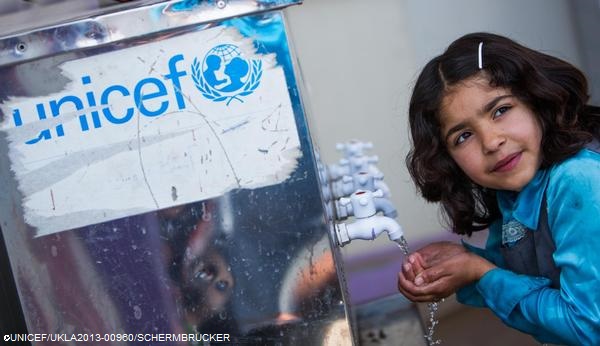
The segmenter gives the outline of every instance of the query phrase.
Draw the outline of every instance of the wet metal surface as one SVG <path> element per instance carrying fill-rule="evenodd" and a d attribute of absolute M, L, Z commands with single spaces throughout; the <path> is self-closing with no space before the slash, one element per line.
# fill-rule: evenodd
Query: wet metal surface
<path fill-rule="evenodd" d="M 423 335 L 423 327 L 416 307 L 400 295 L 393 295 L 358 305 L 355 309 L 358 316 L 358 327 L 360 331 L 360 335 L 358 344 L 364 346 L 426 346 L 427 344 Z"/>
<path fill-rule="evenodd" d="M 200 333 L 224 333 L 236 344 L 284 345 L 352 344 L 344 299 L 345 284 L 342 270 L 334 265 L 338 250 L 332 246 L 316 173 L 313 151 L 294 75 L 280 12 L 274 12 L 172 31 L 165 35 L 150 32 L 148 36 L 72 52 L 63 46 L 60 54 L 49 56 L 43 54 L 16 62 L 3 60 L 0 72 L 5 82 L 0 88 L 1 105 L 30 98 L 51 96 L 67 88 L 73 76 L 62 74 L 55 66 L 131 47 L 143 50 L 148 42 L 165 40 L 221 25 L 237 30 L 241 36 L 255 40 L 262 55 L 276 57 L 274 65 L 281 70 L 295 128 L 289 137 L 298 139 L 294 167 L 287 175 L 272 177 L 273 183 L 252 187 L 249 182 L 240 181 L 220 195 L 188 202 L 181 202 L 190 186 L 173 183 L 189 177 L 166 177 L 161 181 L 148 182 L 149 171 L 162 167 L 132 163 L 140 172 L 141 191 L 162 192 L 172 205 L 162 208 L 155 195 L 146 196 L 156 202 L 155 210 L 141 212 L 129 211 L 127 216 L 42 234 L 25 221 L 24 196 L 35 192 L 19 185 L 22 167 L 15 167 L 17 156 L 11 156 L 14 137 L 9 137 L 21 118 L 3 108 L 0 119 L 0 223 L 29 333 L 117 333 L 130 335 Z M 273 161 L 286 159 L 285 150 L 274 151 L 292 144 L 292 140 L 256 147 L 257 137 L 242 137 L 235 140 L 237 151 L 225 145 L 212 144 L 230 156 L 243 155 L 245 150 L 262 155 L 273 154 Z M 54 137 L 44 137 L 40 127 L 32 128 L 23 139 L 33 133 L 41 135 L 30 145 L 59 143 L 63 138 L 58 126 L 61 117 L 44 118 L 40 116 Z M 222 125 L 226 131 L 208 131 L 212 139 L 242 133 L 254 120 L 249 118 L 232 124 L 211 124 L 213 129 Z M 286 130 L 268 108 L 257 128 L 267 133 Z M 77 189 L 53 190 L 46 196 L 50 212 L 57 212 L 60 195 Z M 209 149 L 198 165 L 225 159 L 221 151 Z M 242 98 L 261 91 L 248 78 L 249 88 L 234 97 Z M 52 167 L 60 174 L 57 182 L 73 173 L 65 167 Z M 131 198 L 127 191 L 112 191 L 115 201 Z M 44 189 L 43 175 L 26 177 Z M 240 108 L 252 102 L 247 99 L 230 101 Z M 56 216 L 77 220 L 90 215 L 82 214 Z M 139 137 L 130 150 L 139 149 L 146 139 Z M 272 6 L 282 6 L 292 2 L 270 1 Z M 84 151 L 75 156 L 80 160 L 90 159 Z M 86 123 L 92 132 L 93 122 L 85 123 L 80 118 L 82 132 Z M 191 132 L 188 140 L 197 141 L 197 133 Z M 85 111 L 92 115 L 100 109 L 91 107 Z M 118 153 L 107 150 L 103 155 L 114 155 Z M 162 117 L 182 116 L 175 112 Z M 109 174 L 119 176 L 120 170 L 114 170 Z M 225 174 L 211 179 L 225 179 Z M 233 5 L 244 1 L 228 1 Z M 46 42 L 59 43 L 55 38 Z"/>

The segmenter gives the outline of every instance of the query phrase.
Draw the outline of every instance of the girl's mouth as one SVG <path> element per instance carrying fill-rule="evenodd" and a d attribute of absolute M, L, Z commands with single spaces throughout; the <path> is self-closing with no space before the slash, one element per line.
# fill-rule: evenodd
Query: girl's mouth
<path fill-rule="evenodd" d="M 509 155 L 496 163 L 497 164 L 493 167 L 492 172 L 507 172 L 511 170 L 519 163 L 521 156 L 521 152 L 520 152 Z"/>

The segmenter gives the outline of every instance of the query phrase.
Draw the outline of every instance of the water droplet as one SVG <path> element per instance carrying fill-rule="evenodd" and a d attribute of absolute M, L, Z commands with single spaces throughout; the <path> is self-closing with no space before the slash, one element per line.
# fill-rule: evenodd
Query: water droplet
<path fill-rule="evenodd" d="M 439 321 L 437 320 L 435 315 L 438 309 L 438 302 L 432 302 L 427 304 L 428 309 L 429 313 L 429 325 L 427 330 L 427 334 L 424 336 L 427 341 L 428 345 L 438 345 L 442 343 L 440 339 L 435 340 L 434 338 L 435 326 L 439 324 Z M 444 302 L 444 299 L 440 300 Z"/>
<path fill-rule="evenodd" d="M 408 255 L 410 253 L 409 249 L 408 244 L 404 236 L 402 236 L 397 240 L 396 241 L 399 248 L 400 248 L 404 255 Z"/>
<path fill-rule="evenodd" d="M 142 316 L 142 309 L 138 306 L 137 305 L 133 307 L 134 315 L 134 317 L 138 320 L 140 320 Z"/>
<path fill-rule="evenodd" d="M 433 345 L 437 345 L 441 344 L 441 339 L 434 339 L 435 326 L 439 324 L 439 321 L 437 320 L 435 315 L 438 309 L 438 302 L 432 302 L 427 304 L 428 310 L 429 324 L 427 330 L 427 334 L 423 336 L 426 340 L 429 346 Z M 407 241 L 403 235 L 395 241 L 405 256 L 410 253 L 409 247 Z M 440 300 L 444 302 L 444 299 Z"/>

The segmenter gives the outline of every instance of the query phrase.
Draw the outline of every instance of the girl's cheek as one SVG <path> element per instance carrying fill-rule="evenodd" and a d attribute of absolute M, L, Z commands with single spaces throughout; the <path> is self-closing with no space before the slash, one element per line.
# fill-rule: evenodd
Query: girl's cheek
<path fill-rule="evenodd" d="M 468 148 L 454 148 L 450 150 L 450 155 L 460 168 L 464 170 L 469 166 L 470 162 L 470 157 L 472 156 L 469 152 Z"/>
<path fill-rule="evenodd" d="M 482 163 L 480 158 L 471 150 L 463 150 L 462 152 L 456 155 L 452 156 L 454 160 L 462 171 L 470 178 L 473 180 L 478 180 L 476 175 L 479 175 L 485 170 Z"/>

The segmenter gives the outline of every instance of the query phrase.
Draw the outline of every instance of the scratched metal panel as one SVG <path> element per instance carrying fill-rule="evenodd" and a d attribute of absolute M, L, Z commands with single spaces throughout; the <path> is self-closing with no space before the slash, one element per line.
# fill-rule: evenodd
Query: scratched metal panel
<path fill-rule="evenodd" d="M 57 12 L 49 12 L 52 7 L 34 3 L 27 10 L 9 13 L 1 17 L 4 32 L 0 31 L 0 65 L 25 61 L 63 52 L 119 42 L 125 38 L 132 38 L 200 24 L 206 24 L 227 18 L 243 16 L 282 8 L 299 3 L 303 0 L 139 0 L 95 9 L 92 1 L 84 3 L 78 0 L 62 0 L 71 7 L 59 7 Z M 6 23 L 12 24 L 8 28 Z"/>
<path fill-rule="evenodd" d="M 340 252 L 332 246 L 317 177 L 313 150 L 294 73 L 281 12 L 266 13 L 173 30 L 9 64 L 0 67 L 0 175 L 0 222 L 29 333 L 125 333 L 138 340 L 147 334 L 170 333 L 227 333 L 233 342 L 247 344 L 309 344 L 350 343 L 350 328 L 346 315 L 344 274 L 334 268 Z"/>

